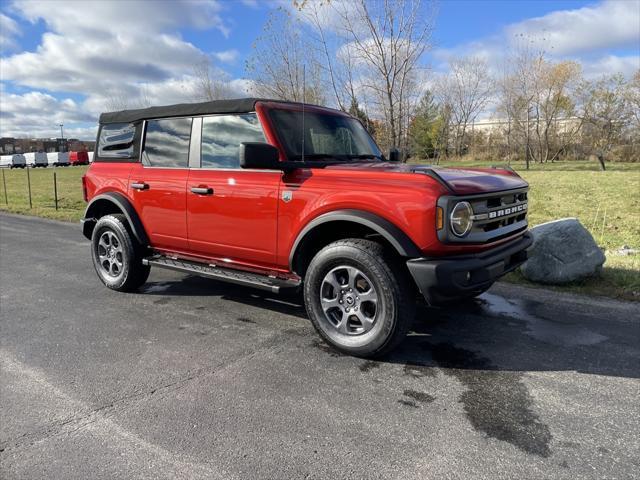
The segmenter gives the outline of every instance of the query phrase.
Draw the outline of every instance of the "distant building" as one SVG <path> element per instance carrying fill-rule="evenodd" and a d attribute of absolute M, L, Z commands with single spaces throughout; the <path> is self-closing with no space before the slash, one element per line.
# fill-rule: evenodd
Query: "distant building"
<path fill-rule="evenodd" d="M 95 146 L 95 141 L 85 141 L 77 139 L 47 138 L 25 139 L 23 138 L 3 137 L 0 140 L 0 154 L 6 154 L 36 152 L 40 151 L 45 152 L 68 151 L 93 151 Z"/>
<path fill-rule="evenodd" d="M 0 138 L 0 152 L 3 154 L 11 154 L 15 152 L 15 139 L 10 137 L 4 137 Z"/>
<path fill-rule="evenodd" d="M 488 134 L 502 133 L 510 127 L 509 121 L 507 119 L 499 118 L 490 118 L 488 119 L 478 120 L 468 125 L 468 130 L 475 132 L 481 132 Z M 569 133 L 575 131 L 579 131 L 581 123 L 579 118 L 575 117 L 571 117 L 567 118 L 557 118 L 553 120 L 558 133 Z M 536 126 L 534 119 L 531 118 L 529 128 L 533 130 Z"/>

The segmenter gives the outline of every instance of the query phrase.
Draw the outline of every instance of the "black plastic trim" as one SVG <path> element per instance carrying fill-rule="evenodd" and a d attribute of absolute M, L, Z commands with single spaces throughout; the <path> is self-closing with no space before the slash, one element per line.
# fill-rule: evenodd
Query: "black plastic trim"
<path fill-rule="evenodd" d="M 125 196 L 116 192 L 108 192 L 94 197 L 88 205 L 85 211 L 84 217 L 81 221 L 84 235 L 86 238 L 90 239 L 94 227 L 97 220 L 95 216 L 96 209 L 99 202 L 104 201 L 110 202 L 117 206 L 127 219 L 132 230 L 134 236 L 140 245 L 145 246 L 149 246 L 149 240 L 143 225 L 135 209 Z"/>
<path fill-rule="evenodd" d="M 364 211 L 352 209 L 344 209 L 322 214 L 311 221 L 304 227 L 297 237 L 289 255 L 289 266 L 293 269 L 295 254 L 305 237 L 309 234 L 317 227 L 328 222 L 341 221 L 353 222 L 370 228 L 383 237 L 390 243 L 401 256 L 406 257 L 418 257 L 423 254 L 405 232 L 389 221 L 372 213 Z"/>
<path fill-rule="evenodd" d="M 501 247 L 477 254 L 431 258 L 415 258 L 407 261 L 407 266 L 417 286 L 428 302 L 436 301 L 441 298 L 453 298 L 463 296 L 488 287 L 500 277 L 514 270 L 527 260 L 527 249 L 532 245 L 532 235 L 527 232 L 519 238 Z M 468 271 L 471 278 L 465 278 Z"/>

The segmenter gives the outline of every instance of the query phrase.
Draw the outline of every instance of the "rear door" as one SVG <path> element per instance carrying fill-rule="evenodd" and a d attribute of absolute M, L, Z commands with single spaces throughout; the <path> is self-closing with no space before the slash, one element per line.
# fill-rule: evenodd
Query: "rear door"
<path fill-rule="evenodd" d="M 200 256 L 229 263 L 270 268 L 275 264 L 276 247 L 278 194 L 282 171 L 241 169 L 239 163 L 239 147 L 241 142 L 264 142 L 265 138 L 256 113 L 215 115 L 193 120 L 201 123 L 201 161 L 190 170 L 187 185 L 187 220 L 190 250 Z M 194 131 L 199 130 L 194 124 Z"/>
<path fill-rule="evenodd" d="M 132 168 L 129 178 L 128 193 L 131 198 L 154 248 L 179 252 L 188 250 L 186 214 L 186 185 L 188 173 L 189 149 L 192 117 L 149 120 L 145 122 L 142 150 L 142 161 Z"/>

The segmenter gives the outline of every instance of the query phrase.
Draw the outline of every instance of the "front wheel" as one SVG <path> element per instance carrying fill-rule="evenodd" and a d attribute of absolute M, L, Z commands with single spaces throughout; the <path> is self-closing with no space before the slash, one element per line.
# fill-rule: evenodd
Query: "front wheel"
<path fill-rule="evenodd" d="M 150 267 L 142 264 L 142 248 L 137 245 L 128 228 L 128 224 L 125 216 L 121 214 L 105 215 L 99 219 L 92 233 L 92 255 L 94 266 L 99 278 L 108 288 L 119 291 L 131 291 L 135 290 L 145 283 L 150 273 Z"/>
<path fill-rule="evenodd" d="M 361 239 L 347 239 L 334 242 L 322 249 L 312 260 L 305 275 L 304 298 L 307 311 L 314 327 L 324 340 L 334 348 L 346 354 L 362 357 L 378 357 L 390 352 L 404 339 L 414 317 L 415 305 L 415 290 L 398 261 L 386 253 L 383 246 L 373 241 Z"/>

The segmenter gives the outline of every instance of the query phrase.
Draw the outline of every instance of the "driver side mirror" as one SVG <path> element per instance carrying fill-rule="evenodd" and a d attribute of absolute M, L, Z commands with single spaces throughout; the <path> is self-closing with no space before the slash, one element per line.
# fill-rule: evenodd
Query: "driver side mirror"
<path fill-rule="evenodd" d="M 400 159 L 400 154 L 399 150 L 395 148 L 391 148 L 389 152 L 389 156 L 388 160 L 391 162 L 398 162 Z"/>
<path fill-rule="evenodd" d="M 261 142 L 242 142 L 240 145 L 239 155 L 240 165 L 241 168 L 256 169 L 270 169 L 281 170 L 282 166 L 279 160 L 279 152 L 277 148 L 269 144 Z"/>

